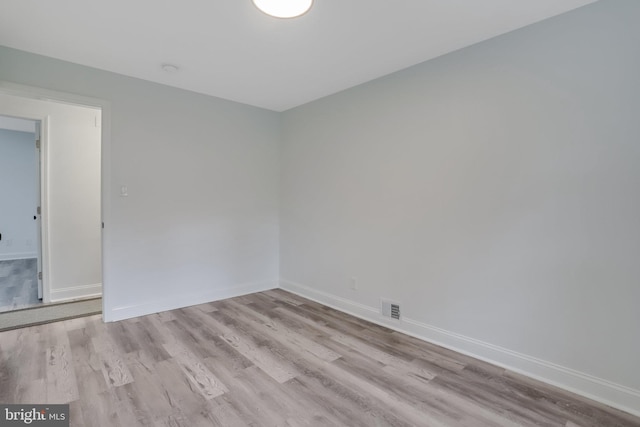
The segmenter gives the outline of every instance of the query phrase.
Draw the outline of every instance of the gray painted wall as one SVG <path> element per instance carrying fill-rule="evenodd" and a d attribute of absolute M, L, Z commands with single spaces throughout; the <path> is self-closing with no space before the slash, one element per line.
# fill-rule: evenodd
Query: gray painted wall
<path fill-rule="evenodd" d="M 37 173 L 35 139 L 35 133 L 0 129 L 0 232 L 2 236 L 0 243 L 0 260 L 31 258 L 37 258 L 37 229 L 36 222 L 32 219 L 38 205 L 37 188 Z"/>
<path fill-rule="evenodd" d="M 640 322 L 640 68 L 640 2 L 633 0 L 604 1 L 422 64 L 284 113 L 281 164 L 281 275 L 283 286 L 375 319 L 381 297 L 400 301 L 405 321 L 398 326 L 483 355 L 528 372 L 540 368 L 539 376 L 586 392 L 640 411 L 640 341 L 638 333 Z M 359 290 L 351 290 L 351 277 L 357 278 Z"/>
<path fill-rule="evenodd" d="M 187 305 L 266 287 L 276 287 L 278 275 L 278 232 L 277 181 L 279 117 L 276 113 L 15 50 L 0 47 L 0 80 L 103 99 L 111 103 L 110 169 L 105 171 L 113 191 L 106 195 L 111 204 L 111 215 L 106 225 L 109 236 L 108 259 L 104 266 L 106 318 L 117 319 Z M 128 185 L 128 198 L 119 197 L 121 185 Z"/>

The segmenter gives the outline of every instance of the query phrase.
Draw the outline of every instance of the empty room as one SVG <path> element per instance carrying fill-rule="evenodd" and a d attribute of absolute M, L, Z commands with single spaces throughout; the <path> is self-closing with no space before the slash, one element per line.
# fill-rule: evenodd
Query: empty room
<path fill-rule="evenodd" d="M 0 118 L 24 164 L 1 153 L 0 258 L 25 258 L 0 267 L 0 291 L 16 310 L 0 311 L 0 426 L 485 426 L 640 427 L 640 1 L 634 0 L 273 0 L 98 1 L 94 0 L 1 0 L 0 5 Z M 18 268 L 28 290 L 8 280 Z"/>

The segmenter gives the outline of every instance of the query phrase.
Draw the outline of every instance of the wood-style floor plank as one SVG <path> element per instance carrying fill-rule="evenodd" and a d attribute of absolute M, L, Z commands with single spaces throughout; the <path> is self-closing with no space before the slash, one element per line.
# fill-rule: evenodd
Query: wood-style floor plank
<path fill-rule="evenodd" d="M 101 367 L 105 380 L 110 387 L 117 387 L 134 381 L 128 367 L 124 362 L 124 354 L 118 351 L 115 345 L 109 337 L 105 333 L 103 337 L 95 337 L 92 339 L 93 345 L 101 360 Z"/>
<path fill-rule="evenodd" d="M 81 427 L 143 427 L 350 426 L 470 426 L 640 427 L 638 418 L 506 370 L 361 320 L 279 289 L 108 324 L 95 316 L 0 333 L 0 403 L 70 403 L 70 425 Z"/>
<path fill-rule="evenodd" d="M 164 344 L 165 349 L 173 358 L 187 377 L 193 384 L 198 391 L 207 399 L 212 399 L 221 395 L 228 391 L 227 387 L 221 383 L 219 379 L 208 370 L 197 357 L 186 348 L 177 342 Z"/>
<path fill-rule="evenodd" d="M 298 374 L 288 361 L 284 360 L 272 352 L 270 348 L 258 342 L 252 332 L 248 331 L 229 317 L 219 311 L 209 313 L 214 320 L 216 329 L 220 331 L 222 339 L 279 383 L 283 383 L 293 378 Z"/>
<path fill-rule="evenodd" d="M 282 324 L 272 319 L 253 310 L 245 305 L 228 301 L 229 310 L 225 312 L 232 316 L 234 312 L 244 314 L 250 325 L 255 328 L 266 336 L 271 340 L 279 341 L 291 349 L 296 350 L 300 349 L 313 355 L 324 361 L 331 362 L 339 358 L 339 354 L 303 335 L 288 328 Z"/>

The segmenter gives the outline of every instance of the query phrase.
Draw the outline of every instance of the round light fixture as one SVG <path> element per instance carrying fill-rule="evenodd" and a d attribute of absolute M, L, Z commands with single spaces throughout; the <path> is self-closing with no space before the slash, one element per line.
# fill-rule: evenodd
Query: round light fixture
<path fill-rule="evenodd" d="M 264 13 L 277 18 L 293 18 L 304 14 L 310 9 L 313 3 L 313 0 L 252 0 L 255 6 Z"/>

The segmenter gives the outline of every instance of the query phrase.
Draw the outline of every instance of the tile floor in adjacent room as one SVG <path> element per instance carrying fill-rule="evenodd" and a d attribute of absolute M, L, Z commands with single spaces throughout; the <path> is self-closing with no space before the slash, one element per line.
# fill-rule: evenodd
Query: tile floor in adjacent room
<path fill-rule="evenodd" d="M 37 259 L 7 260 L 0 261 L 0 312 L 24 308 L 38 305 L 42 303 L 38 298 Z"/>

